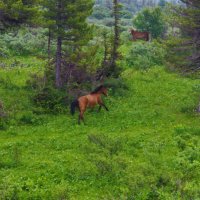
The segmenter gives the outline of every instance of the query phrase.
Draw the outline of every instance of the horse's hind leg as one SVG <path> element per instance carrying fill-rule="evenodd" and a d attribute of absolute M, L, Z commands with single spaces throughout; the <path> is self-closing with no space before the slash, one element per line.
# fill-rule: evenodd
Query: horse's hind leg
<path fill-rule="evenodd" d="M 81 123 L 81 119 L 85 125 L 84 116 L 83 118 L 83 113 L 82 111 L 79 115 L 78 122 L 79 125 Z"/>
<path fill-rule="evenodd" d="M 85 126 L 85 120 L 84 119 L 83 114 L 82 112 L 80 116 L 82 121 L 83 121 L 83 122 Z"/>
<path fill-rule="evenodd" d="M 102 107 L 101 104 L 98 109 L 98 112 L 100 112 Z"/>

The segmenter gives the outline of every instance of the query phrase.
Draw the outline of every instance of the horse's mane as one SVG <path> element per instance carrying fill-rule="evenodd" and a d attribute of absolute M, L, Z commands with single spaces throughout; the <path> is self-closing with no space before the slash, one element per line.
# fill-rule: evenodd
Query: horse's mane
<path fill-rule="evenodd" d="M 99 86 L 90 93 L 90 94 L 94 94 L 101 90 L 101 89 L 105 86 L 101 85 Z"/>

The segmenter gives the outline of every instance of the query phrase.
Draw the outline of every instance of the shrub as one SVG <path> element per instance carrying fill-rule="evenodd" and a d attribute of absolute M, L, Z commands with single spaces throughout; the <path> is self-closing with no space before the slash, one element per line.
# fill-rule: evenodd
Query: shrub
<path fill-rule="evenodd" d="M 121 11 L 121 17 L 127 19 L 131 19 L 133 17 L 132 13 L 126 10 L 122 10 L 124 11 Z"/>
<path fill-rule="evenodd" d="M 107 86 L 110 90 L 110 92 L 114 95 L 124 95 L 125 91 L 128 90 L 128 87 L 124 80 L 120 78 L 110 78 L 105 81 L 105 86 Z"/>
<path fill-rule="evenodd" d="M 37 54 L 38 56 L 38 53 L 43 54 L 45 50 L 46 51 L 47 51 L 46 42 L 47 41 L 46 36 L 46 30 L 44 29 L 21 29 L 16 33 L 6 33 L 1 35 L 0 38 L 0 56 L 6 57 L 10 55 L 20 55 Z"/>
<path fill-rule="evenodd" d="M 30 75 L 30 77 L 26 82 L 26 86 L 29 90 L 29 88 L 32 89 L 42 89 L 45 85 L 45 83 L 46 79 L 44 75 L 36 74 L 38 73 L 34 73 Z"/>
<path fill-rule="evenodd" d="M 25 113 L 20 117 L 19 122 L 22 124 L 26 124 L 35 125 L 42 124 L 43 122 L 42 118 L 34 115 L 32 112 L 27 112 Z"/>
<path fill-rule="evenodd" d="M 166 53 L 164 49 L 161 44 L 155 41 L 151 43 L 141 42 L 133 43 L 125 56 L 125 58 L 127 66 L 136 68 L 137 69 L 147 69 L 153 66 L 159 65 L 163 65 L 165 60 L 165 55 Z"/>
<path fill-rule="evenodd" d="M 7 119 L 6 121 L 4 118 L 0 117 L 0 130 L 6 130 L 8 127 Z"/>
<path fill-rule="evenodd" d="M 93 17 L 97 19 L 102 19 L 107 18 L 111 16 L 111 12 L 108 8 L 99 6 L 95 6 L 93 12 L 92 16 L 90 17 Z"/>
<path fill-rule="evenodd" d="M 67 101 L 66 95 L 64 91 L 61 91 L 56 89 L 52 87 L 45 87 L 45 88 L 38 92 L 37 92 L 33 98 L 33 101 L 36 106 L 41 107 L 43 108 L 45 112 L 50 113 L 55 113 L 53 114 L 59 113 L 64 111 L 66 107 Z"/>
<path fill-rule="evenodd" d="M 112 18 L 107 18 L 103 20 L 103 24 L 106 26 L 110 27 L 114 26 L 114 22 Z"/>
<path fill-rule="evenodd" d="M 8 121 L 7 114 L 5 113 L 3 104 L 0 100 L 0 130 L 4 130 L 7 129 L 8 123 Z"/>
<path fill-rule="evenodd" d="M 162 13 L 161 9 L 158 7 L 154 8 L 145 8 L 140 12 L 137 14 L 133 21 L 134 27 L 141 31 L 147 31 L 151 33 L 152 35 L 152 37 L 157 38 L 162 36 L 164 32 L 165 28 L 165 22 Z"/>

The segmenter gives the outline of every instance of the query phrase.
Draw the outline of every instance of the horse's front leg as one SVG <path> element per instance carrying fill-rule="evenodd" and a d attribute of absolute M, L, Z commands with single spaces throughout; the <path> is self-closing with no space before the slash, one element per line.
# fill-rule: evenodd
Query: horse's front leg
<path fill-rule="evenodd" d="M 98 111 L 99 113 L 102 107 L 101 104 L 98 109 Z"/>
<path fill-rule="evenodd" d="M 99 112 L 101 109 L 101 107 L 104 107 L 108 112 L 109 110 L 103 102 L 99 102 L 100 107 L 99 108 Z"/>
<path fill-rule="evenodd" d="M 110 111 L 109 110 L 104 103 L 103 106 L 106 110 L 106 111 Z"/>

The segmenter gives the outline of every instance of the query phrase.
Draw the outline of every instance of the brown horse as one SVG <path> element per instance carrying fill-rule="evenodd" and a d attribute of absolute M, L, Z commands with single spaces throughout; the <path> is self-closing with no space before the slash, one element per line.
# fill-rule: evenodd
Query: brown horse
<path fill-rule="evenodd" d="M 138 39 L 144 39 L 145 41 L 149 41 L 150 38 L 149 35 L 150 37 L 149 33 L 150 32 L 140 32 L 135 30 L 131 30 L 131 33 L 134 41 Z"/>
<path fill-rule="evenodd" d="M 75 112 L 75 108 L 78 107 L 79 109 L 79 116 L 78 121 L 79 125 L 82 119 L 83 123 L 84 121 L 83 115 L 86 110 L 87 107 L 93 108 L 95 105 L 99 104 L 99 109 L 98 109 L 100 112 L 102 105 L 108 112 L 108 109 L 103 102 L 101 98 L 101 96 L 102 94 L 106 96 L 107 96 L 107 88 L 105 86 L 101 85 L 98 87 L 93 91 L 90 94 L 83 96 L 80 97 L 71 103 L 71 108 L 70 106 L 71 113 L 73 116 Z"/>

